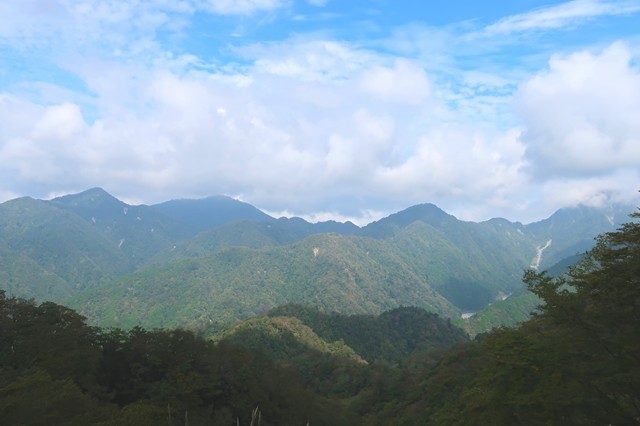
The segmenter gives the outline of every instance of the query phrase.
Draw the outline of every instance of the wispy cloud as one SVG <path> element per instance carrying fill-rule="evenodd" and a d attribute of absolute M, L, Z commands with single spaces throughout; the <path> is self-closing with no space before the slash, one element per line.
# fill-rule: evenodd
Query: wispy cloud
<path fill-rule="evenodd" d="M 567 202 L 597 199 L 602 193 L 640 187 L 637 117 L 640 113 L 637 22 L 640 1 L 576 0 L 503 18 L 486 27 L 477 20 L 438 26 L 415 24 L 416 16 L 408 16 L 400 27 L 395 20 L 373 32 L 354 30 L 362 18 L 362 11 L 330 1 L 320 10 L 321 0 L 47 0 L 0 1 L 0 48 L 9 53 L 0 58 L 0 200 L 26 194 L 34 196 L 101 185 L 123 199 L 151 202 L 178 196 L 202 196 L 217 193 L 238 194 L 261 207 L 314 219 L 347 218 L 362 223 L 413 203 L 432 201 L 462 218 L 476 219 L 498 214 L 522 220 L 536 219 Z M 625 29 L 606 33 L 595 19 L 608 18 Z M 235 27 L 246 28 L 251 37 L 231 38 Z M 580 36 L 556 29 L 580 27 Z M 388 18 L 383 14 L 375 17 L 376 24 Z M 551 197 L 556 184 L 559 198 Z"/>
<path fill-rule="evenodd" d="M 562 4 L 550 7 L 537 9 L 533 11 L 504 18 L 486 27 L 484 31 L 487 34 L 500 34 L 562 28 L 575 25 L 587 20 L 599 17 L 629 14 L 640 11 L 640 1 L 622 1 L 616 2 L 596 0 L 574 0 Z"/>
<path fill-rule="evenodd" d="M 217 14 L 226 15 L 249 15 L 257 12 L 270 11 L 280 8 L 286 5 L 288 2 L 284 0 L 204 0 L 197 3 L 203 8 L 209 10 Z"/>

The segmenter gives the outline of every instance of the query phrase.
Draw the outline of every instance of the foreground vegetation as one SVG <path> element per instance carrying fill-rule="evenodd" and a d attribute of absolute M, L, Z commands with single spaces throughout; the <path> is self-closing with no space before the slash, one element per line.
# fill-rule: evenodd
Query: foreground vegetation
<path fill-rule="evenodd" d="M 435 367 L 422 370 L 415 386 L 408 391 L 401 404 L 385 411 L 385 418 L 392 424 L 431 424 L 464 425 L 487 424 L 514 425 L 542 424 L 623 425 L 640 423 L 640 371 L 637 367 L 640 360 L 640 223 L 626 223 L 619 231 L 600 236 L 596 246 L 568 275 L 553 278 L 545 273 L 527 272 L 524 277 L 527 285 L 543 302 L 534 318 L 515 329 L 501 329 L 477 339 L 448 353 Z M 640 218 L 640 213 L 634 213 L 633 218 Z"/>
<path fill-rule="evenodd" d="M 348 413 L 337 404 L 318 397 L 305 389 L 293 371 L 276 365 L 261 355 L 238 346 L 224 343 L 214 344 L 183 330 L 151 331 L 135 328 L 129 331 L 100 329 L 88 327 L 81 316 L 69 309 L 52 303 L 44 303 L 38 306 L 22 299 L 8 298 L 2 293 L 0 299 L 0 414 L 4 424 L 88 424 L 121 425 L 168 424 L 215 425 L 248 424 L 252 411 L 259 403 L 264 425 L 298 425 L 314 418 L 314 424 L 338 425 L 354 423 Z"/>
<path fill-rule="evenodd" d="M 533 318 L 514 329 L 499 329 L 467 342 L 450 323 L 416 308 L 402 308 L 377 317 L 328 315 L 309 308 L 288 306 L 271 311 L 271 316 L 249 320 L 211 341 L 184 330 L 102 329 L 90 327 L 77 312 L 49 302 L 40 304 L 0 294 L 0 416 L 6 424 L 119 424 L 220 425 L 249 424 L 256 406 L 260 408 L 262 425 L 359 425 L 474 425 L 481 424 L 514 425 L 546 424 L 623 425 L 640 423 L 640 260 L 640 223 L 631 221 L 615 232 L 602 235 L 593 250 L 566 275 L 556 277 L 532 271 L 525 273 L 525 284 L 542 302 Z"/>

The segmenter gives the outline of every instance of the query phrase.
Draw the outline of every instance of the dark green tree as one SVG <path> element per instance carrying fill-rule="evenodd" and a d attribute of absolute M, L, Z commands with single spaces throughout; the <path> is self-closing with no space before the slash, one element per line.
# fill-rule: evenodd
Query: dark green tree
<path fill-rule="evenodd" d="M 483 424 L 510 425 L 544 424 L 549 425 L 623 425 L 640 424 L 640 296 L 640 212 L 635 212 L 631 221 L 616 231 L 599 236 L 596 245 L 579 264 L 563 276 L 553 277 L 543 272 L 527 271 L 523 278 L 531 291 L 541 298 L 542 303 L 533 318 L 515 329 L 499 329 L 449 353 L 433 368 L 417 373 L 417 385 L 406 393 L 404 407 L 393 412 L 390 418 L 397 419 L 396 424 L 471 425 Z"/>
<path fill-rule="evenodd" d="M 581 385 L 582 396 L 591 418 L 614 424 L 640 423 L 640 317 L 640 223 L 633 221 L 623 225 L 618 231 L 600 235 L 596 247 L 590 251 L 584 259 L 564 277 L 551 278 L 543 273 L 527 272 L 524 279 L 530 289 L 544 300 L 534 321 L 540 329 L 543 336 L 554 342 L 556 348 L 562 348 L 564 357 L 562 366 L 567 377 Z M 630 216 L 635 219 L 640 218 L 640 212 L 635 212 Z"/>

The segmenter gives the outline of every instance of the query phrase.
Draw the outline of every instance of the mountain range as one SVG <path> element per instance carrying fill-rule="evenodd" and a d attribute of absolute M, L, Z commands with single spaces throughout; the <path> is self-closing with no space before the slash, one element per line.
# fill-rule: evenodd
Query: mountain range
<path fill-rule="evenodd" d="M 277 306 L 289 303 L 307 304 L 322 311 L 349 314 L 376 314 L 402 306 L 416 306 L 449 318 L 503 304 L 500 300 L 523 292 L 522 273 L 527 268 L 545 269 L 591 247 L 597 234 L 610 231 L 626 220 L 633 207 L 616 205 L 605 208 L 579 207 L 560 210 L 547 219 L 526 225 L 499 218 L 477 223 L 459 220 L 432 204 L 416 205 L 363 227 L 334 221 L 310 223 L 300 218 L 274 218 L 247 203 L 221 196 L 195 200 L 173 200 L 154 205 L 128 205 L 99 188 L 46 201 L 24 197 L 0 204 L 0 286 L 11 294 L 64 303 L 78 309 L 94 323 L 108 326 L 187 327 L 220 329 L 249 316 L 262 315 Z"/>

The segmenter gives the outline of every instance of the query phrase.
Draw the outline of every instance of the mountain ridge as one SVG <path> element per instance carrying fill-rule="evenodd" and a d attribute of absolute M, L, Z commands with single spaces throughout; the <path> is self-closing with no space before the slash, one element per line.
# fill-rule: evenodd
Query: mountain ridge
<path fill-rule="evenodd" d="M 227 197 L 211 197 L 201 200 L 183 200 L 168 206 L 187 205 L 187 210 L 170 217 L 154 206 L 130 206 L 98 187 L 46 201 L 22 198 L 0 204 L 0 259 L 8 266 L 4 287 L 19 296 L 46 298 L 70 304 L 84 313 L 112 325 L 179 326 L 183 324 L 201 326 L 210 321 L 230 322 L 266 312 L 270 308 L 285 303 L 319 303 L 325 310 L 353 314 L 373 314 L 400 306 L 419 306 L 448 317 L 482 309 L 486 305 L 522 288 L 521 275 L 538 253 L 536 249 L 553 240 L 540 257 L 540 269 L 588 248 L 596 234 L 613 229 L 623 207 L 613 211 L 586 207 L 560 211 L 545 220 L 526 225 L 498 218 L 482 222 L 461 221 L 431 203 L 415 205 L 361 228 L 353 224 L 331 221 L 311 223 L 301 218 L 273 218 L 250 205 Z M 131 312 L 149 313 L 147 320 L 131 316 Z M 220 201 L 226 206 L 217 217 L 215 206 Z M 219 222 L 217 226 L 198 231 L 198 227 Z M 264 220 L 246 219 L 247 215 L 256 215 Z M 237 206 L 238 216 L 230 215 Z M 211 299 L 212 288 L 218 295 Z"/>

